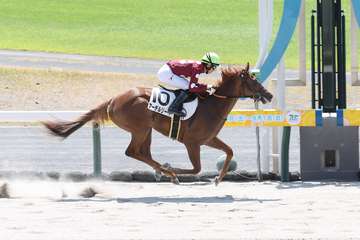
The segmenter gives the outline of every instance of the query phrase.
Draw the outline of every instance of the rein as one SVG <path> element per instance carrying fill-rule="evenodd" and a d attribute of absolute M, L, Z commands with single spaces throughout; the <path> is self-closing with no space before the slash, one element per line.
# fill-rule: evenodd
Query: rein
<path fill-rule="evenodd" d="M 256 95 L 252 96 L 228 96 L 220 95 L 215 93 L 211 95 L 214 95 L 212 96 L 222 99 L 227 99 L 231 98 L 229 99 L 240 98 L 250 98 L 255 99 L 257 98 Z"/>

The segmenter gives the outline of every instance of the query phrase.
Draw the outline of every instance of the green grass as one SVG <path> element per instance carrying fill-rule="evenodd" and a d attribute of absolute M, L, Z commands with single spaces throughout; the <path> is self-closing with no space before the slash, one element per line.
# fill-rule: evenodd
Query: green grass
<path fill-rule="evenodd" d="M 255 64 L 258 54 L 258 31 L 257 0 L 206 0 L 200 1 L 188 0 L 45 0 L 0 0 L 0 49 L 17 49 L 72 53 L 146 58 L 155 59 L 188 58 L 200 58 L 205 51 L 214 51 L 220 54 L 224 63 L 243 63 L 248 62 Z M 286 57 L 288 67 L 296 68 L 298 63 L 297 56 L 297 38 L 294 37 Z M 275 19 L 274 32 L 276 33 L 281 16 L 282 6 L 282 0 L 275 0 Z M 316 0 L 307 0 L 307 16 L 309 26 L 309 13 Z M 349 13 L 348 1 L 343 1 L 345 10 Z"/>

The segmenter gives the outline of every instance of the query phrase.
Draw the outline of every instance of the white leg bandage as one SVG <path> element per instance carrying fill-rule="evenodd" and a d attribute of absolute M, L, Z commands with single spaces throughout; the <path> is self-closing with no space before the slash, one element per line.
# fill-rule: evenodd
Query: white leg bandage
<path fill-rule="evenodd" d="M 189 86 L 189 82 L 187 79 L 179 77 L 172 72 L 170 68 L 167 64 L 164 64 L 159 70 L 157 74 L 158 77 L 160 81 L 169 85 L 177 88 L 186 90 Z"/>

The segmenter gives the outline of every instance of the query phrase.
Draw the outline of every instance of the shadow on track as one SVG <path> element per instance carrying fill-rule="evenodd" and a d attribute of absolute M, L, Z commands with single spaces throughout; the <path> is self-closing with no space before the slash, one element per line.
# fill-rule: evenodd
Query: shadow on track
<path fill-rule="evenodd" d="M 141 197 L 119 198 L 112 198 L 108 199 L 96 198 L 89 198 L 67 199 L 62 199 L 57 202 L 80 202 L 84 201 L 91 202 L 103 202 L 116 201 L 119 203 L 139 203 L 150 204 L 173 203 L 201 203 L 212 204 L 221 203 L 246 202 L 251 202 L 255 201 L 260 203 L 274 201 L 281 201 L 281 199 L 266 199 L 248 198 L 234 199 L 232 195 L 227 195 L 222 197 L 217 196 L 201 197 L 159 197 L 155 196 L 147 197 Z"/>
<path fill-rule="evenodd" d="M 334 181 L 324 182 L 305 182 L 297 181 L 299 182 L 281 183 L 275 187 L 278 189 L 283 190 L 289 189 L 306 188 L 313 188 L 326 186 L 345 187 L 355 187 L 360 188 L 360 183 L 358 182 L 338 182 Z"/>

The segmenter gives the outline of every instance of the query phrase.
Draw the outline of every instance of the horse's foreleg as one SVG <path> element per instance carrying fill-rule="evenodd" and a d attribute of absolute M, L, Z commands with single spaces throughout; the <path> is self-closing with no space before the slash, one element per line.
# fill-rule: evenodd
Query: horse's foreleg
<path fill-rule="evenodd" d="M 207 146 L 220 150 L 224 151 L 226 154 L 226 159 L 225 161 L 222 169 L 219 176 L 215 179 L 215 184 L 217 185 L 221 182 L 223 178 L 226 174 L 227 173 L 230 162 L 233 156 L 233 151 L 230 146 L 229 146 L 217 137 L 215 137 L 207 143 L 206 144 Z"/>
<path fill-rule="evenodd" d="M 172 168 L 173 171 L 177 174 L 197 174 L 199 173 L 201 169 L 200 154 L 200 145 L 196 144 L 185 144 L 186 147 L 188 152 L 189 157 L 193 167 L 193 169 L 188 169 Z"/>

